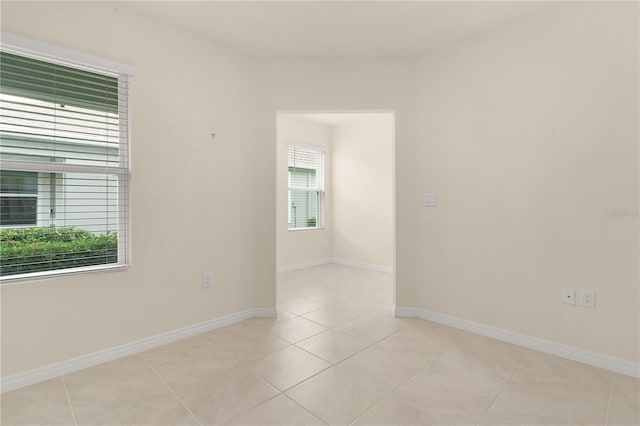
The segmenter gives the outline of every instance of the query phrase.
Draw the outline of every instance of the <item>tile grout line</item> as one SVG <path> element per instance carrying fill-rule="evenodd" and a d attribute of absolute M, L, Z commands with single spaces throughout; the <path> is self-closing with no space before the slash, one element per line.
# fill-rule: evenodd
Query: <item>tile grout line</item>
<path fill-rule="evenodd" d="M 326 327 L 330 330 L 334 330 L 345 325 L 363 320 L 365 320 L 368 316 L 377 311 L 377 309 L 373 309 L 362 314 L 358 315 L 351 319 L 333 326 L 321 323 L 315 320 L 303 316 L 316 311 L 309 312 L 298 316 L 307 320 Z M 381 314 L 368 319 L 372 319 L 385 315 Z M 336 304 L 326 307 L 332 307 L 338 304 Z M 317 310 L 325 309 L 326 308 L 321 308 Z"/>
<path fill-rule="evenodd" d="M 309 351 L 304 348 L 300 347 L 295 343 L 290 345 L 293 346 L 313 356 L 330 364 L 329 366 L 319 371 L 284 390 L 280 392 L 283 394 L 295 387 L 304 383 L 322 373 L 334 367 L 339 368 L 337 365 L 342 362 L 369 348 L 379 342 L 375 342 L 350 355 L 343 359 L 334 363 L 319 356 Z M 311 338 L 317 336 L 323 333 L 333 329 L 329 329 L 315 335 L 308 337 Z M 296 342 L 299 343 L 307 339 Z"/>
<path fill-rule="evenodd" d="M 304 315 L 323 309 L 334 306 L 340 302 L 336 302 L 336 303 L 322 307 L 317 309 L 300 315 L 288 311 L 286 311 L 296 316 L 293 318 L 288 318 L 281 321 L 285 322 L 295 318 L 300 318 L 309 321 L 326 328 L 326 329 L 318 333 L 314 334 L 294 343 L 289 342 L 293 345 L 302 341 L 318 335 L 330 330 L 340 331 L 336 329 L 347 324 L 365 319 L 367 316 L 376 311 L 376 309 L 369 311 L 350 320 L 335 326 L 330 326 L 319 322 L 312 319 L 306 318 Z M 270 331 L 271 334 L 282 339 L 287 340 L 277 334 Z M 359 340 L 363 340 L 355 336 L 353 336 L 344 332 L 340 332 L 342 333 L 358 339 Z M 372 344 L 377 343 L 382 340 L 389 336 L 385 336 L 375 342 L 371 343 Z M 372 319 L 383 316 L 385 314 L 381 314 L 370 318 Z M 404 325 L 397 330 L 388 335 L 394 334 L 402 328 L 404 328 Z"/>
<path fill-rule="evenodd" d="M 361 418 L 374 408 L 381 402 L 392 394 L 398 389 L 410 380 L 422 372 L 430 368 L 440 360 L 440 359 L 455 343 L 452 342 L 444 345 L 440 353 L 437 358 L 427 365 L 419 369 L 387 394 L 366 410 L 359 416 L 351 422 L 351 426 L 352 425 Z M 386 337 L 382 339 L 371 345 L 372 346 L 392 336 L 400 331 L 406 327 L 402 327 L 395 331 Z M 421 411 L 425 411 L 409 401 L 408 404 Z M 408 323 L 407 326 L 411 326 Z"/>
<path fill-rule="evenodd" d="M 545 373 L 538 369 L 531 367 L 522 366 L 522 369 L 539 375 L 544 377 L 548 379 L 553 379 L 563 383 L 567 383 L 576 386 L 588 391 L 606 395 L 608 395 L 610 391 L 603 391 L 579 382 L 565 378 L 560 377 Z M 612 373 L 614 372 L 611 370 L 606 370 Z M 531 351 L 538 352 L 533 350 Z"/>
<path fill-rule="evenodd" d="M 571 380 L 558 377 L 553 377 L 542 372 L 534 368 L 521 365 L 518 370 L 522 370 L 531 372 L 539 375 L 543 377 L 547 380 L 553 379 L 559 382 L 576 386 L 593 393 L 596 393 L 606 395 L 608 392 L 603 392 L 590 387 L 581 383 L 576 382 Z M 552 417 L 563 421 L 572 425 L 578 424 L 574 421 L 576 420 L 571 420 L 563 415 L 553 415 Z M 613 371 L 608 370 L 611 374 L 611 379 L 613 376 Z M 607 414 L 605 411 L 605 422 L 606 420 Z M 612 381 L 610 387 L 610 389 L 612 385 Z M 533 350 L 535 352 L 539 352 L 534 350 Z M 608 401 L 607 406 L 608 408 Z M 525 359 L 526 362 L 526 356 Z"/>
<path fill-rule="evenodd" d="M 169 385 L 166 381 L 165 382 L 148 360 L 147 360 L 145 356 L 141 356 L 141 357 L 152 371 L 161 383 L 163 383 L 170 392 L 176 399 L 187 411 L 191 416 L 195 419 L 199 426 L 203 426 L 202 422 L 198 418 L 189 408 L 175 392 Z"/>
<path fill-rule="evenodd" d="M 419 369 L 386 395 L 369 408 L 349 424 L 352 425 L 367 413 L 377 406 L 377 405 L 396 391 L 402 386 L 410 380 L 422 372 L 429 369 L 439 361 L 442 357 L 451 347 L 455 346 L 455 342 L 450 342 L 452 343 L 445 344 L 437 358 L 427 365 Z M 419 407 L 410 401 L 405 402 L 420 411 L 424 412 L 425 410 Z M 389 337 L 394 334 L 400 331 L 400 329 L 388 336 Z"/>
<path fill-rule="evenodd" d="M 527 359 L 527 355 L 524 354 L 523 358 L 518 367 L 514 369 L 513 373 L 509 377 L 502 386 L 500 390 L 496 395 L 489 406 L 487 408 L 482 416 L 476 423 L 477 426 L 483 421 L 499 397 L 503 392 L 507 385 L 512 379 L 515 375 L 522 367 Z"/>
<path fill-rule="evenodd" d="M 605 414 L 604 425 L 607 425 L 608 423 L 611 404 L 611 400 L 613 388 L 614 375 L 613 371 L 611 371 L 610 382 L 609 390 L 606 408 Z"/>
<path fill-rule="evenodd" d="M 70 395 L 66 381 L 64 375 L 63 375 L 59 377 L 61 377 L 64 387 L 67 399 L 75 426 L 78 426 L 78 424 L 75 412 L 73 405 L 71 401 Z"/>
<path fill-rule="evenodd" d="M 250 408 L 245 411 L 234 416 L 230 419 L 225 421 L 224 424 L 225 425 L 244 415 L 257 408 L 265 404 L 281 395 L 283 395 L 283 393 L 278 390 L 277 394 L 269 398 Z M 270 386 L 272 387 L 274 386 L 268 383 L 258 376 L 254 375 L 255 376 L 259 379 L 266 383 Z"/>
<path fill-rule="evenodd" d="M 327 425 L 329 425 L 329 423 L 325 422 L 322 418 L 315 414 L 305 407 L 299 403 L 294 399 L 288 395 L 284 392 L 282 392 L 282 395 L 287 398 L 295 404 L 322 422 Z"/>
<path fill-rule="evenodd" d="M 355 339 L 360 341 L 368 345 L 359 350 L 336 362 L 335 363 L 331 361 L 325 359 L 320 356 L 313 353 L 297 345 L 297 343 L 302 342 L 309 339 L 306 339 L 298 342 L 293 345 L 302 350 L 331 364 L 331 367 L 336 366 L 340 363 L 358 354 L 376 344 L 380 341 L 373 343 L 369 343 L 350 335 L 336 331 L 336 332 Z M 308 338 L 318 336 L 323 333 L 315 335 Z M 333 328 L 324 332 L 332 330 L 335 331 Z"/>
<path fill-rule="evenodd" d="M 336 305 L 336 304 L 340 302 L 334 302 L 327 305 L 316 308 L 306 312 L 301 313 L 303 314 L 298 314 L 284 308 L 278 308 L 278 303 L 276 303 L 276 309 L 280 309 L 300 317 L 307 314 Z M 313 296 L 313 295 L 317 294 L 321 293 L 322 291 L 321 292 L 312 294 L 312 295 L 308 296 L 302 296 L 293 300 L 301 299 Z M 283 304 L 286 304 L 286 300 L 285 303 Z M 277 294 L 276 297 L 277 299 Z"/>
<path fill-rule="evenodd" d="M 226 424 L 248 413 L 256 408 L 261 406 L 281 395 L 284 395 L 284 392 L 280 390 L 270 383 L 249 369 L 248 368 L 247 372 L 268 386 L 271 387 L 277 391 L 276 394 L 257 404 L 242 412 L 228 420 L 223 423 Z"/>
<path fill-rule="evenodd" d="M 370 407 L 352 421 L 349 425 L 352 425 L 374 408 L 380 404 L 383 400 L 387 398 L 395 392 L 402 386 L 420 373 L 430 368 L 436 361 L 433 361 L 430 365 L 423 367 L 419 369 L 414 373 L 410 375 L 407 379 L 403 381 L 377 401 Z M 414 403 L 407 402 L 412 406 L 416 408 L 421 411 L 425 411 L 413 404 Z M 447 345 L 441 354 L 447 351 L 450 345 Z"/>
<path fill-rule="evenodd" d="M 370 343 L 359 338 L 339 331 L 334 328 L 327 330 L 313 336 L 308 337 L 311 338 L 317 336 L 327 331 L 332 330 L 342 334 L 346 336 L 351 337 L 364 343 L 368 345 L 361 349 L 334 363 L 319 356 L 310 352 L 296 344 L 308 339 L 302 340 L 293 345 L 300 349 L 305 351 L 319 358 L 331 363 L 331 367 L 336 367 L 341 363 L 353 357 L 388 338 L 400 331 L 403 327 L 372 343 Z M 305 379 L 305 380 L 297 384 L 299 384 L 309 379 Z"/>

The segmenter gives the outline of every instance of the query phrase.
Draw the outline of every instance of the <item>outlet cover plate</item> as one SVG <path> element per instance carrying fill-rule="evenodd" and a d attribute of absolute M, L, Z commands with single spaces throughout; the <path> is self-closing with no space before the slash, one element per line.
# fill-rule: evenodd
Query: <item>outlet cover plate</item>
<path fill-rule="evenodd" d="M 575 305 L 575 290 L 571 288 L 564 288 L 562 292 L 562 297 L 563 303 L 570 305 Z"/>
<path fill-rule="evenodd" d="M 595 308 L 595 290 L 591 289 L 580 289 L 580 305 L 586 307 L 591 308 Z"/>
<path fill-rule="evenodd" d="M 212 273 L 206 273 L 204 274 L 203 275 L 203 288 L 211 288 L 213 283 Z"/>

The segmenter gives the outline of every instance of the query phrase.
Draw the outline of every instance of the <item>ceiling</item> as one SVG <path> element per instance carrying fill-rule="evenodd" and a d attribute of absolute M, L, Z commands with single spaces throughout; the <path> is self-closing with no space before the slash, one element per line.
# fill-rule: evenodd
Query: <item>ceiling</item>
<path fill-rule="evenodd" d="M 534 1 L 213 1 L 176 1 L 161 1 L 121 2 L 118 7 L 127 7 L 170 24 L 186 28 L 222 45 L 239 50 L 251 55 L 272 57 L 305 56 L 343 57 L 348 56 L 372 57 L 379 56 L 413 56 L 515 19 L 553 7 L 552 2 Z"/>

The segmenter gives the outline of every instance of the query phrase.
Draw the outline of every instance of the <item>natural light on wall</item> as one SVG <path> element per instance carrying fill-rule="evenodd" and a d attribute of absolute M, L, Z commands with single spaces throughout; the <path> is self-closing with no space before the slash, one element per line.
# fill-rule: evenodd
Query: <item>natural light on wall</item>
<path fill-rule="evenodd" d="M 324 152 L 321 148 L 291 144 L 288 149 L 288 229 L 311 229 L 324 227 L 324 216 L 323 212 L 324 196 Z"/>
<path fill-rule="evenodd" d="M 54 60 L 6 52 L 4 46 L 0 58 L 0 161 L 0 278 L 4 281 L 17 278 L 31 278 L 63 272 L 91 270 L 125 266 L 127 259 L 128 190 L 129 170 L 128 145 L 128 76 L 64 64 Z"/>

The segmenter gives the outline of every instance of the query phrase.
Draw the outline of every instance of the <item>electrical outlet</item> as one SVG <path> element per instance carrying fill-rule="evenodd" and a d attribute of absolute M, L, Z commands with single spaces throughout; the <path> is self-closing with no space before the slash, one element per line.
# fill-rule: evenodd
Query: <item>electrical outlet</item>
<path fill-rule="evenodd" d="M 562 292 L 562 297 L 563 303 L 570 305 L 575 305 L 575 290 L 571 288 L 564 288 Z"/>
<path fill-rule="evenodd" d="M 595 290 L 591 289 L 580 289 L 580 305 L 585 307 L 594 308 L 595 308 Z"/>
<path fill-rule="evenodd" d="M 211 288 L 213 283 L 213 281 L 211 273 L 206 273 L 204 274 L 203 275 L 203 288 Z"/>

